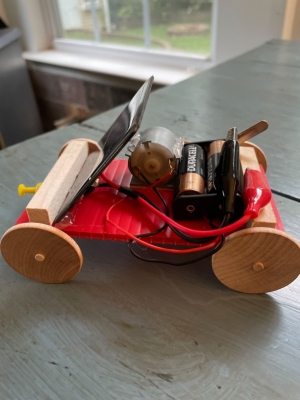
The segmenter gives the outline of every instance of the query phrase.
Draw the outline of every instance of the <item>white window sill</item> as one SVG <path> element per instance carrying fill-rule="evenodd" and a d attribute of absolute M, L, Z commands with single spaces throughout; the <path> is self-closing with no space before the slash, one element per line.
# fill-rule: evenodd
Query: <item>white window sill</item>
<path fill-rule="evenodd" d="M 127 78 L 135 80 L 145 81 L 153 74 L 156 84 L 165 85 L 171 85 L 186 79 L 202 71 L 211 67 L 212 63 L 203 57 L 191 56 L 183 57 L 179 57 L 175 55 L 167 55 L 157 52 L 150 52 L 146 50 L 141 51 L 134 49 L 111 48 L 111 46 L 97 45 L 89 42 L 85 43 L 60 39 L 54 42 L 55 49 L 38 52 L 24 52 L 23 56 L 25 60 L 80 70 Z"/>

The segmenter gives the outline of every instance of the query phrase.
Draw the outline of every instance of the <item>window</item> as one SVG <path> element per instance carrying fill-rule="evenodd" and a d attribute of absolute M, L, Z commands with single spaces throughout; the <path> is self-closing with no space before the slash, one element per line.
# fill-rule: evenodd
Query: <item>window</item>
<path fill-rule="evenodd" d="M 172 84 L 184 79 L 216 64 L 237 56 L 263 44 L 267 41 L 281 36 L 286 4 L 286 0 L 116 0 L 2 0 L 9 22 L 14 26 L 21 27 L 24 46 L 27 50 L 24 54 L 25 60 L 42 63 L 139 80 L 145 80 L 153 74 L 158 84 Z"/>
<path fill-rule="evenodd" d="M 85 40 L 121 46 L 130 46 L 158 50 L 168 53 L 185 52 L 201 55 L 209 56 L 211 47 L 212 0 L 57 0 L 64 37 L 70 39 Z"/>

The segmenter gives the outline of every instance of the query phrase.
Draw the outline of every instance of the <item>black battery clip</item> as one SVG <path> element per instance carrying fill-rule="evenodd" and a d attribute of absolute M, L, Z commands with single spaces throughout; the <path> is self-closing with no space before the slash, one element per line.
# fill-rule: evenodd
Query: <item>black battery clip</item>
<path fill-rule="evenodd" d="M 219 163 L 215 170 L 215 177 L 217 193 L 222 197 L 222 207 L 224 215 L 227 214 L 234 214 L 236 196 L 239 188 L 240 172 L 240 161 L 239 152 L 238 133 L 236 128 L 229 129 L 229 131 L 226 139 L 222 147 Z"/>

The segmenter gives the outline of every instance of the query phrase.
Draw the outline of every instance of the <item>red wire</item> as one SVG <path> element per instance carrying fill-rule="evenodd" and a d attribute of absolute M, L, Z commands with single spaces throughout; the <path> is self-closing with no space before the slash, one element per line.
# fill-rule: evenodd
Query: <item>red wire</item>
<path fill-rule="evenodd" d="M 149 188 L 153 188 L 160 184 L 160 183 L 164 181 L 172 175 L 172 171 L 169 172 L 161 178 L 149 186 L 148 186 Z"/>
<path fill-rule="evenodd" d="M 184 226 L 178 223 L 158 210 L 141 197 L 138 197 L 137 200 L 138 201 L 149 209 L 158 216 L 164 221 L 185 233 L 192 236 L 203 237 L 215 236 L 220 235 L 226 235 L 235 231 L 244 225 L 250 220 L 252 216 L 252 212 L 247 212 L 247 210 L 242 218 L 235 222 L 227 226 L 213 230 L 195 230 Z"/>
<path fill-rule="evenodd" d="M 126 197 L 121 199 L 110 207 L 106 215 L 106 220 L 111 224 L 117 229 L 124 233 L 127 236 L 136 242 L 145 246 L 149 248 L 163 252 L 169 253 L 180 254 L 192 253 L 207 250 L 217 246 L 220 242 L 219 238 L 214 240 L 213 241 L 206 245 L 195 247 L 194 247 L 187 249 L 174 249 L 166 248 L 154 245 L 144 241 L 139 238 L 138 238 L 123 228 L 119 226 L 110 219 L 110 214 L 114 207 L 121 203 L 122 201 L 126 200 Z"/>
<path fill-rule="evenodd" d="M 138 201 L 153 212 L 155 214 L 160 217 L 163 221 L 176 228 L 188 235 L 198 237 L 210 237 L 222 235 L 227 235 L 237 230 L 247 223 L 252 217 L 252 212 L 246 210 L 242 218 L 235 222 L 222 228 L 211 230 L 197 230 L 186 227 L 178 223 L 154 207 L 149 203 L 141 197 L 138 197 L 137 200 Z M 103 174 L 101 174 L 102 179 L 115 189 L 119 190 L 121 187 L 110 180 Z"/>

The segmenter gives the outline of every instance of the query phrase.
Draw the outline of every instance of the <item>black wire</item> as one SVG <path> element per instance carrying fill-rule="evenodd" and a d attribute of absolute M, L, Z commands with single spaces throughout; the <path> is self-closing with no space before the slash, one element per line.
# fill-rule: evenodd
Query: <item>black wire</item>
<path fill-rule="evenodd" d="M 167 216 L 170 216 L 170 214 L 168 206 L 165 200 L 161 194 L 157 189 L 156 187 L 152 187 L 152 188 L 157 195 L 160 199 L 164 206 L 166 213 Z M 142 177 L 146 182 L 149 186 L 151 186 L 151 182 L 145 177 L 141 171 L 139 171 L 139 172 Z M 149 201 L 150 205 L 151 204 L 158 209 L 158 208 L 155 203 L 153 203 Z M 150 200 L 145 196 L 142 197 L 147 201 Z"/>
<path fill-rule="evenodd" d="M 168 227 L 181 238 L 186 241 L 193 243 L 200 244 L 208 242 L 217 238 L 218 237 L 195 238 L 185 234 L 176 228 L 165 222 L 163 226 L 154 231 L 142 234 L 136 235 L 136 238 L 141 238 L 146 237 L 153 236 L 163 231 Z M 176 266 L 181 266 L 190 264 L 195 262 L 200 261 L 205 258 L 212 255 L 222 247 L 226 236 L 222 235 L 222 240 L 213 250 L 206 254 L 202 256 L 192 260 L 180 263 L 175 263 L 167 262 L 162 260 L 148 259 L 143 258 L 136 253 L 134 251 L 132 247 L 134 242 L 135 241 L 131 239 L 128 244 L 131 253 L 136 257 L 144 261 L 151 262 L 163 263 Z M 165 211 L 165 213 L 168 217 L 170 214 L 168 206 L 165 200 L 161 194 L 156 187 L 152 187 L 152 188 L 163 204 Z M 132 190 L 135 192 L 151 205 L 160 211 L 162 211 L 158 206 L 143 194 L 139 192 Z M 140 172 L 141 176 L 146 182 L 150 186 L 151 184 L 149 180 Z M 110 185 L 103 183 L 98 186 L 110 187 Z M 221 225 L 222 226 L 224 219 Z M 198 251 L 202 251 L 201 249 Z"/>
<path fill-rule="evenodd" d="M 103 187 L 107 187 L 111 188 L 113 186 L 111 186 L 107 183 L 105 182 L 103 182 L 101 183 L 94 187 L 94 188 Z"/>
<path fill-rule="evenodd" d="M 215 229 L 219 228 L 213 223 L 213 217 L 212 215 L 209 219 L 210 226 L 214 229 Z"/>
<path fill-rule="evenodd" d="M 107 187 L 111 188 L 111 186 L 107 183 L 101 183 L 95 187 L 94 186 L 90 186 L 85 193 L 85 195 L 88 195 L 92 193 L 96 188 L 101 187 Z"/>
<path fill-rule="evenodd" d="M 196 238 L 188 235 L 184 233 L 178 229 L 172 226 L 171 224 L 165 223 L 165 225 L 169 227 L 172 231 L 182 239 L 188 242 L 198 244 L 203 244 L 215 239 L 218 236 L 212 237 L 206 237 Z M 143 199 L 145 200 L 154 207 L 159 210 L 159 207 L 148 198 L 146 196 L 142 195 Z M 157 194 L 161 197 L 164 203 L 166 204 L 165 201 L 159 192 L 153 188 Z M 169 214 L 168 206 L 166 205 L 168 212 L 166 215 L 169 216 Z M 135 237 L 139 237 L 138 235 Z"/>
<path fill-rule="evenodd" d="M 142 234 L 136 235 L 137 238 L 141 238 L 146 237 L 153 236 L 161 232 L 167 228 L 169 224 L 165 222 L 163 226 L 154 231 Z M 137 192 L 140 197 L 141 197 L 154 207 L 160 211 L 162 212 L 162 210 L 153 202 L 143 194 L 139 192 Z M 166 215 L 169 216 L 169 212 L 168 207 L 162 195 L 156 190 L 155 189 L 157 188 L 153 188 L 161 200 L 164 206 L 166 211 Z M 147 178 L 140 172 L 140 173 L 142 177 L 147 183 L 150 187 L 151 184 Z M 133 242 L 132 238 L 129 242 L 129 243 Z"/>
<path fill-rule="evenodd" d="M 135 236 L 137 237 L 145 237 L 155 235 L 163 231 L 168 225 L 166 222 L 162 227 L 157 229 L 157 230 L 150 232 L 138 235 Z M 106 187 L 113 188 L 112 186 L 105 182 L 103 182 L 101 183 L 95 187 L 93 186 L 90 187 L 85 194 L 87 195 L 93 192 L 94 190 L 95 189 L 99 187 Z M 136 192 L 139 197 L 141 194 L 142 193 L 132 190 L 132 192 Z M 149 200 L 146 197 L 145 195 L 145 200 Z M 152 205 L 157 207 L 153 202 Z M 164 200 L 163 197 L 162 200 Z M 144 197 L 143 195 L 142 197 Z"/>
<path fill-rule="evenodd" d="M 281 192 L 273 189 L 271 189 L 271 191 L 272 193 L 277 195 L 288 199 L 291 200 L 295 201 L 299 203 L 300 202 L 300 198 L 298 197 L 297 197 L 287 194 Z"/>
<path fill-rule="evenodd" d="M 221 242 L 208 253 L 196 258 L 189 261 L 185 261 L 180 263 L 174 263 L 166 261 L 155 259 L 147 259 L 142 257 L 133 250 L 133 245 L 135 241 L 131 239 L 128 244 L 130 252 L 137 258 L 147 262 L 163 263 L 175 266 L 181 266 L 190 264 L 195 262 L 200 261 L 212 255 L 220 249 L 223 245 L 225 238 L 223 234 Z M 187 235 L 171 225 L 166 222 L 158 231 L 164 230 L 167 226 L 176 234 L 185 241 L 197 244 L 201 244 L 206 243 L 213 240 L 218 237 L 196 238 Z M 161 194 L 156 187 L 152 187 L 152 188 L 161 201 L 165 209 L 165 213 L 168 217 L 170 214 L 168 206 L 165 200 Z M 161 211 L 159 207 L 153 202 L 143 194 L 141 194 L 141 197 L 154 207 Z M 137 239 L 138 238 L 155 235 L 154 234 L 158 232 L 149 232 L 151 233 L 136 235 Z M 151 185 L 150 181 L 145 177 L 140 170 L 140 174 L 145 181 L 149 186 Z M 221 226 L 224 222 L 223 220 Z M 199 252 L 203 250 L 200 249 Z"/>
<path fill-rule="evenodd" d="M 146 237 L 153 236 L 161 232 L 167 228 L 168 224 L 166 223 L 161 227 L 157 229 L 157 230 L 146 233 L 135 235 L 136 238 L 141 238 Z M 131 239 L 130 241 L 132 242 L 133 240 Z"/>
<path fill-rule="evenodd" d="M 224 216 L 222 221 L 220 225 L 218 226 L 215 225 L 212 220 L 213 218 L 212 216 L 209 220 L 211 226 L 215 229 L 219 229 L 227 225 L 228 225 L 228 224 L 230 217 L 230 213 L 226 212 Z"/>
<path fill-rule="evenodd" d="M 219 228 L 223 227 L 228 225 L 230 218 L 231 214 L 229 212 L 225 213 L 225 214 L 221 224 Z"/>
<path fill-rule="evenodd" d="M 206 258 L 211 256 L 221 249 L 223 247 L 225 240 L 225 235 L 222 235 L 222 239 L 220 243 L 210 251 L 199 257 L 188 261 L 186 261 L 179 263 L 175 263 L 167 261 L 156 259 L 150 259 L 144 258 L 138 254 L 133 250 L 133 243 L 137 243 L 132 240 L 128 243 L 129 249 L 133 256 L 143 261 L 149 262 L 153 262 L 157 263 L 166 264 L 174 266 L 182 266 L 191 264 L 197 262 L 201 261 Z"/>
<path fill-rule="evenodd" d="M 188 235 L 184 233 L 178 229 L 167 223 L 164 224 L 169 227 L 174 233 L 182 239 L 188 242 L 196 244 L 201 244 L 206 243 L 212 240 L 216 239 L 217 236 L 213 237 L 203 238 L 196 238 Z M 168 206 L 165 200 L 161 194 L 157 189 L 156 187 L 151 187 L 160 199 L 163 204 L 166 211 L 166 215 L 170 217 L 170 214 Z M 150 200 L 150 199 L 143 195 L 143 199 L 147 201 L 150 204 L 157 209 L 159 209 L 157 205 Z M 151 185 L 151 182 L 145 177 L 141 171 L 140 170 L 140 174 L 149 186 Z M 135 237 L 139 237 L 138 235 Z"/>
<path fill-rule="evenodd" d="M 197 244 L 201 244 L 206 243 L 213 240 L 217 238 L 217 236 L 210 237 L 206 237 L 196 238 L 188 235 L 179 230 L 171 225 L 169 225 L 170 229 L 182 239 L 188 242 Z"/>

